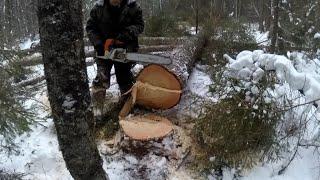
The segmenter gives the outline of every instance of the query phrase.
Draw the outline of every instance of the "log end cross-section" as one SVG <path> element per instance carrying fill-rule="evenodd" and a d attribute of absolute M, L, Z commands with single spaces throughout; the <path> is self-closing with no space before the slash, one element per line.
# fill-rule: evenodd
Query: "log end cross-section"
<path fill-rule="evenodd" d="M 131 96 L 125 104 L 119 115 L 120 125 L 125 134 L 134 140 L 138 140 L 145 141 L 154 139 L 163 138 L 171 132 L 173 128 L 173 124 L 166 118 L 158 116 L 151 114 L 143 116 L 128 116 L 130 110 L 135 103 L 143 106 L 148 108 L 157 109 L 167 109 L 171 108 L 179 103 L 181 96 L 182 91 L 182 87 L 178 78 L 172 73 L 162 66 L 158 65 L 149 65 L 142 70 L 137 77 L 137 81 L 131 90 Z"/>

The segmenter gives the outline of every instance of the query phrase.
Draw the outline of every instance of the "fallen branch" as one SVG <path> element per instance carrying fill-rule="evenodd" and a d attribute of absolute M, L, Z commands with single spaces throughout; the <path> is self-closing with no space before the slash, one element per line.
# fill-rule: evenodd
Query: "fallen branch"
<path fill-rule="evenodd" d="M 320 99 L 318 99 L 304 103 L 299 104 L 297 105 L 286 107 L 285 108 L 287 109 L 278 110 L 281 112 L 285 112 L 293 109 L 299 107 L 307 105 L 312 104 L 316 107 L 318 106 L 315 104 L 317 101 L 320 101 Z"/>
<path fill-rule="evenodd" d="M 38 77 L 37 77 L 23 81 L 15 84 L 15 87 L 19 88 L 28 86 L 32 86 L 37 84 L 45 80 L 45 76 L 40 76 Z M 93 64 L 95 63 L 94 59 L 90 59 L 86 61 L 87 68 L 89 66 L 95 65 Z"/>
<path fill-rule="evenodd" d="M 282 166 L 280 170 L 278 171 L 278 175 L 282 175 L 292 162 L 295 158 L 299 148 L 299 146 L 296 146 L 294 153 L 286 164 Z"/>
<path fill-rule="evenodd" d="M 45 81 L 45 76 L 41 76 L 39 77 L 38 77 L 31 79 L 20 82 L 15 85 L 15 87 L 19 88 L 28 86 L 37 84 L 43 81 L 44 79 Z"/>
<path fill-rule="evenodd" d="M 281 168 L 278 172 L 277 174 L 280 175 L 282 175 L 290 165 L 295 158 L 298 152 L 299 148 L 299 144 L 301 140 L 302 136 L 302 132 L 300 131 L 299 130 L 298 140 L 294 150 L 294 153 L 293 154 L 287 162 L 286 164 L 285 162 L 285 164 L 281 166 Z M 301 127 L 303 123 L 302 121 L 303 121 L 300 117 L 299 127 Z"/>
<path fill-rule="evenodd" d="M 320 142 L 313 142 L 311 143 L 299 143 L 298 146 L 303 147 L 313 147 L 320 148 Z"/>
<path fill-rule="evenodd" d="M 191 147 L 189 147 L 186 153 L 182 158 L 180 162 L 176 168 L 176 171 L 178 171 L 185 162 L 185 161 L 189 156 L 191 153 Z"/>

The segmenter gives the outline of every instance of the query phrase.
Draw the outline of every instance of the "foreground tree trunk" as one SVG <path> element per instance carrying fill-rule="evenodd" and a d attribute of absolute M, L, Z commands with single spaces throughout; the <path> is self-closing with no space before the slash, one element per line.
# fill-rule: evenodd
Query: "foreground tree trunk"
<path fill-rule="evenodd" d="M 40 30 L 41 45 L 48 92 L 53 118 L 57 133 L 59 144 L 61 150 L 68 169 L 75 180 L 103 180 L 107 179 L 106 175 L 102 167 L 102 161 L 99 155 L 92 130 L 93 120 L 93 115 L 89 107 L 91 101 L 90 96 L 85 63 L 84 54 L 82 14 L 82 1 L 58 0 L 39 0 L 38 11 Z"/>

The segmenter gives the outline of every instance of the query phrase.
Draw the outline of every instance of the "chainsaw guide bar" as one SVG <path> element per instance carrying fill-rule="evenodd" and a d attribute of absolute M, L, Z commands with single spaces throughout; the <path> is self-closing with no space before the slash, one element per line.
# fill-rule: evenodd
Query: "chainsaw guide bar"
<path fill-rule="evenodd" d="M 127 52 L 126 49 L 120 48 L 115 48 L 117 49 L 113 49 L 108 53 L 104 56 L 96 56 L 96 58 L 110 60 L 119 62 L 124 63 L 134 62 L 138 63 L 149 64 L 155 64 L 168 65 L 172 64 L 172 60 L 169 58 L 161 56 L 148 54 L 144 54 Z"/>

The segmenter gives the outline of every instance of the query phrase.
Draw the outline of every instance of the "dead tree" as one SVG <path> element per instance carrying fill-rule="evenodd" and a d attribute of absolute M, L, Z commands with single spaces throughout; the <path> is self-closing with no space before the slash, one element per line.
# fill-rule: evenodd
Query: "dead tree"
<path fill-rule="evenodd" d="M 82 1 L 48 0 L 40 0 L 38 6 L 38 16 L 40 28 L 41 49 L 43 56 L 44 68 L 46 79 L 50 105 L 52 110 L 52 115 L 57 132 L 58 140 L 60 148 L 68 169 L 75 180 L 86 180 L 90 179 L 99 180 L 104 180 L 108 179 L 102 167 L 102 161 L 99 155 L 91 127 L 93 126 L 93 115 L 89 107 L 91 101 L 90 97 L 84 54 L 82 15 Z"/>

